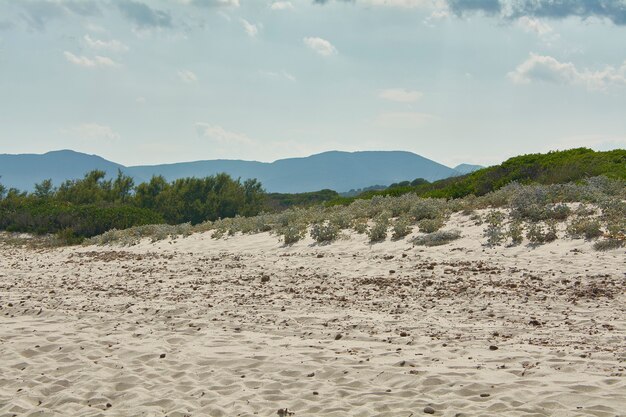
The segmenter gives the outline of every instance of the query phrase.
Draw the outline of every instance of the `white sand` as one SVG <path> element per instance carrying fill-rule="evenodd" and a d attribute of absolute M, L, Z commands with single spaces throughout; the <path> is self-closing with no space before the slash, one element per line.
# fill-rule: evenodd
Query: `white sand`
<path fill-rule="evenodd" d="M 42 250 L 0 246 L 0 416 L 273 416 L 286 407 L 297 416 L 419 416 L 428 405 L 444 416 L 626 416 L 626 251 L 594 252 L 589 242 L 562 239 L 535 249 L 524 246 L 489 249 L 482 247 L 481 228 L 455 216 L 451 227 L 460 227 L 465 237 L 448 245 L 433 248 L 413 247 L 406 240 L 370 245 L 358 234 L 328 246 L 315 246 L 309 239 L 290 247 L 282 247 L 275 236 L 264 234 L 214 241 L 204 234 L 154 244 L 147 242 L 131 247 L 88 247 Z"/>

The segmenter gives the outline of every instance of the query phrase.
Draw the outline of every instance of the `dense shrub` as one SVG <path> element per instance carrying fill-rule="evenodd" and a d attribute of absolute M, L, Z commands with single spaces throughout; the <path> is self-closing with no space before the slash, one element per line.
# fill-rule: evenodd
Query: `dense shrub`
<path fill-rule="evenodd" d="M 392 239 L 397 240 L 402 239 L 412 232 L 410 219 L 406 216 L 401 216 L 394 221 L 392 225 Z"/>
<path fill-rule="evenodd" d="M 158 213 L 147 209 L 129 206 L 76 205 L 65 203 L 59 203 L 33 199 L 18 200 L 4 200 L 0 205 L 0 229 L 10 231 L 28 232 L 37 234 L 62 232 L 65 237 L 71 235 L 85 237 L 91 237 L 105 232 L 112 229 L 123 229 L 138 225 L 162 223 L 163 219 Z"/>
<path fill-rule="evenodd" d="M 415 186 L 399 187 L 378 191 L 372 191 L 361 194 L 361 198 L 371 198 L 376 195 L 389 195 L 398 196 L 402 194 L 415 193 L 424 197 L 451 198 L 459 198 L 471 195 L 482 196 L 490 194 L 495 207 L 501 207 L 506 203 L 498 199 L 504 195 L 494 192 L 512 183 L 527 184 L 533 183 L 545 185 L 579 182 L 594 177 L 599 178 L 588 183 L 589 187 L 586 193 L 590 198 L 589 192 L 598 189 L 615 196 L 619 193 L 624 193 L 623 183 L 626 178 L 626 150 L 620 149 L 604 152 L 596 152 L 590 149 L 580 148 L 561 151 L 550 152 L 546 154 L 530 154 L 511 158 L 501 164 L 482 169 L 466 175 L 444 179 L 428 184 L 419 184 Z"/>
<path fill-rule="evenodd" d="M 445 221 L 441 218 L 436 218 L 432 219 L 422 219 L 417 223 L 419 231 L 423 233 L 432 233 L 437 231 L 445 225 Z"/>
<path fill-rule="evenodd" d="M 335 225 L 327 221 L 326 222 L 313 224 L 309 233 L 312 238 L 318 243 L 328 243 L 332 242 L 337 239 L 340 229 Z"/>
<path fill-rule="evenodd" d="M 290 245 L 295 243 L 301 240 L 305 236 L 306 232 L 306 227 L 300 227 L 297 225 L 289 225 L 291 226 L 286 226 L 278 230 L 278 232 L 282 239 L 285 245 Z"/>

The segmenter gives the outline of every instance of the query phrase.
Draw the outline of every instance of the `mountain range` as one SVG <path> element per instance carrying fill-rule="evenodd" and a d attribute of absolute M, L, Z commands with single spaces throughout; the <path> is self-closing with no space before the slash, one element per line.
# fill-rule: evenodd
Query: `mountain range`
<path fill-rule="evenodd" d="M 34 184 L 50 178 L 56 186 L 68 179 L 82 178 L 86 172 L 96 169 L 106 171 L 108 178 L 117 175 L 118 170 L 134 178 L 136 183 L 147 181 L 154 175 L 162 175 L 169 181 L 185 177 L 203 177 L 224 172 L 235 178 L 257 178 L 268 192 L 292 193 L 331 189 L 339 192 L 366 187 L 376 184 L 387 185 L 396 182 L 421 178 L 431 181 L 466 174 L 483 167 L 465 164 L 451 168 L 411 152 L 399 151 L 373 151 L 351 152 L 331 151 L 300 158 L 281 159 L 270 163 L 238 160 L 209 160 L 145 166 L 125 166 L 99 157 L 69 150 L 60 150 L 41 154 L 0 154 L 0 184 L 21 190 L 32 191 Z"/>

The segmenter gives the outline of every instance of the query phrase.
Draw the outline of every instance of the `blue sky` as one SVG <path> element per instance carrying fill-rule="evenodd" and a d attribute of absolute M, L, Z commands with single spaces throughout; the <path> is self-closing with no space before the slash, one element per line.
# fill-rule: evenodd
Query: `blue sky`
<path fill-rule="evenodd" d="M 626 0 L 279 0 L 0 0 L 0 153 L 42 152 L 68 148 L 101 156 L 127 165 L 223 158 L 269 161 L 331 150 L 408 150 L 452 166 L 461 162 L 492 164 L 517 154 L 585 146 L 597 149 L 626 148 Z"/>

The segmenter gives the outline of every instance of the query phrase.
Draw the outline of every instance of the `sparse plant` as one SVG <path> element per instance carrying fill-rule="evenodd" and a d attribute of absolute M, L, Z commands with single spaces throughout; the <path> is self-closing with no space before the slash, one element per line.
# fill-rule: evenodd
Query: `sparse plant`
<path fill-rule="evenodd" d="M 577 218 L 572 221 L 567 227 L 566 232 L 568 236 L 572 238 L 577 239 L 583 238 L 589 240 L 597 238 L 603 235 L 600 222 L 596 219 Z"/>
<path fill-rule="evenodd" d="M 420 246 L 437 246 L 444 245 L 460 238 L 462 234 L 458 231 L 438 231 L 425 235 L 419 236 L 412 240 L 412 244 Z"/>
<path fill-rule="evenodd" d="M 555 221 L 548 221 L 544 224 L 537 222 L 531 222 L 528 227 L 528 230 L 526 236 L 531 244 L 538 245 L 546 243 L 551 242 L 557 239 L 557 230 Z"/>
<path fill-rule="evenodd" d="M 506 233 L 503 224 L 505 217 L 504 213 L 499 211 L 493 210 L 486 215 L 485 219 L 487 223 L 487 226 L 484 232 L 484 237 L 487 237 L 487 246 L 496 246 L 502 243 L 506 238 Z"/>
<path fill-rule="evenodd" d="M 366 218 L 361 218 L 353 220 L 352 225 L 352 229 L 358 233 L 359 234 L 363 234 L 367 233 L 368 227 Z"/>
<path fill-rule="evenodd" d="M 626 240 L 620 239 L 610 238 L 608 239 L 600 240 L 594 243 L 593 248 L 598 251 L 605 251 L 619 249 L 626 246 Z"/>
<path fill-rule="evenodd" d="M 478 226 L 483 224 L 483 220 L 481 215 L 479 213 L 475 213 L 470 216 L 470 221 L 471 219 L 474 223 L 474 225 Z"/>
<path fill-rule="evenodd" d="M 380 242 L 385 240 L 387 236 L 387 231 L 389 227 L 389 218 L 390 214 L 387 212 L 383 212 L 378 215 L 373 224 L 369 229 L 367 233 L 370 240 L 370 242 Z"/>
<path fill-rule="evenodd" d="M 587 206 L 586 204 L 582 203 L 578 205 L 578 207 L 574 210 L 574 214 L 581 217 L 586 216 L 591 216 L 595 214 L 596 214 L 597 210 L 595 208 Z"/>
<path fill-rule="evenodd" d="M 511 239 L 512 245 L 520 245 L 523 241 L 523 232 L 524 230 L 522 221 L 514 219 L 509 224 L 507 232 L 508 237 Z"/>

